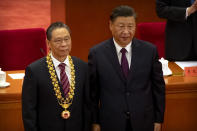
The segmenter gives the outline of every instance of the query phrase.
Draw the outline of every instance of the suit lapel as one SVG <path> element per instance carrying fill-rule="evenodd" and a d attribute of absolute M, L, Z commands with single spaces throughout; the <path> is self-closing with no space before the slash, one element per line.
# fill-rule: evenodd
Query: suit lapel
<path fill-rule="evenodd" d="M 131 54 L 132 52 L 131 63 L 130 68 L 127 80 L 127 84 L 128 83 L 130 82 L 132 78 L 135 73 L 135 70 L 136 66 L 135 68 L 138 58 L 139 60 L 138 55 L 138 53 L 141 53 L 137 51 L 138 47 L 138 44 L 135 39 L 133 39 L 132 44 L 132 50 Z"/>
<path fill-rule="evenodd" d="M 110 39 L 108 42 L 107 44 L 106 42 L 106 50 L 107 48 L 106 54 L 108 55 L 106 55 L 108 59 L 111 63 L 113 67 L 119 76 L 123 81 L 126 81 L 123 75 L 120 64 L 118 60 L 118 58 L 115 46 L 113 40 L 114 39 Z"/>
<path fill-rule="evenodd" d="M 63 97 L 65 98 L 65 97 L 62 85 L 58 77 L 57 73 L 55 69 L 55 67 L 53 67 L 55 71 L 55 73 L 57 77 L 58 84 L 60 88 L 60 91 Z M 52 87 L 53 92 L 54 90 L 54 86 L 53 86 L 51 78 L 50 79 L 51 76 L 49 72 L 48 66 L 46 61 L 46 57 L 45 60 L 45 62 L 48 73 L 49 77 L 49 80 Z M 53 65 L 54 65 L 54 64 L 53 63 Z"/>
<path fill-rule="evenodd" d="M 70 111 L 74 110 L 73 109 L 73 108 L 72 104 L 74 103 L 75 103 L 75 99 L 77 98 L 75 98 L 77 95 L 78 90 L 77 92 L 78 88 L 77 85 L 78 87 L 79 73 L 79 68 L 77 64 L 77 60 L 75 59 L 73 59 L 75 58 L 71 56 L 74 66 L 75 72 L 75 87 L 74 91 L 75 95 L 74 96 L 73 101 L 71 105 L 69 108 Z M 73 112 L 71 112 L 71 113 L 72 113 Z"/>
<path fill-rule="evenodd" d="M 77 64 L 77 59 L 74 59 L 74 57 L 71 57 L 73 61 L 75 72 L 75 87 L 77 85 L 77 81 L 79 80 L 78 76 L 79 78 L 79 68 Z"/>

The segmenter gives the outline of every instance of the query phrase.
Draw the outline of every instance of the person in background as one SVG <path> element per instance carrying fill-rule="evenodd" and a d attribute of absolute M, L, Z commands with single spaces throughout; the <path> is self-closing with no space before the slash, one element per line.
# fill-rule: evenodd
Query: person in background
<path fill-rule="evenodd" d="M 70 30 L 68 26 L 61 22 L 57 22 L 50 25 L 47 30 L 47 41 L 50 51 L 48 55 L 36 61 L 31 64 L 26 68 L 23 86 L 22 91 L 22 115 L 24 126 L 25 131 L 90 131 L 90 119 L 89 96 L 89 88 L 88 67 L 87 63 L 75 57 L 69 55 L 71 48 L 71 39 Z"/>
<path fill-rule="evenodd" d="M 100 43 L 90 49 L 88 60 L 90 80 L 90 92 L 93 105 L 92 111 L 93 111 L 93 122 L 92 131 L 97 131 L 161 131 L 161 124 L 164 120 L 165 100 L 165 85 L 163 77 L 162 68 L 161 64 L 158 60 L 158 53 L 156 48 L 153 44 L 134 38 L 136 27 L 136 15 L 133 8 L 125 5 L 115 7 L 110 16 L 109 27 L 112 33 L 113 38 Z"/>
<path fill-rule="evenodd" d="M 178 61 L 193 60 L 197 60 L 197 0 L 156 0 L 156 12 L 159 17 L 167 19 L 166 30 L 165 50 L 165 54 L 166 58 L 167 59 L 171 61 Z"/>

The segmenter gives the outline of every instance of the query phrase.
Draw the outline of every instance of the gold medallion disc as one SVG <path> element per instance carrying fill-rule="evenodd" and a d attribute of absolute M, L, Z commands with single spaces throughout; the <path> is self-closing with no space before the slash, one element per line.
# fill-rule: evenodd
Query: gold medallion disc
<path fill-rule="evenodd" d="M 70 112 L 66 110 L 64 110 L 61 114 L 62 118 L 64 119 L 68 119 L 70 116 Z"/>

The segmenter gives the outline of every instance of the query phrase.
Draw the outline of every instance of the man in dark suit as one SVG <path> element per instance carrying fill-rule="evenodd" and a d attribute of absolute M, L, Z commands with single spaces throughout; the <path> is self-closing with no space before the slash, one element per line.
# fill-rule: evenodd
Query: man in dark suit
<path fill-rule="evenodd" d="M 133 38 L 135 33 L 136 24 L 135 19 L 136 15 L 132 7 L 126 6 L 119 6 L 113 10 L 110 19 L 110 29 L 114 37 L 101 43 L 90 49 L 89 56 L 89 67 L 91 96 L 93 103 L 93 130 L 110 131 L 160 131 L 164 117 L 165 99 L 165 85 L 162 72 L 161 64 L 158 60 L 158 55 L 156 47 L 150 43 Z"/>
<path fill-rule="evenodd" d="M 165 51 L 166 59 L 173 61 L 181 60 L 197 60 L 197 9 L 197 0 L 156 0 L 156 10 L 157 14 L 159 17 L 167 19 L 166 30 Z"/>
<path fill-rule="evenodd" d="M 88 131 L 90 123 L 88 123 L 90 115 L 88 106 L 89 102 L 89 81 L 87 72 L 88 72 L 87 64 L 81 60 L 75 57 L 72 57 L 68 54 L 71 50 L 71 39 L 70 32 L 68 26 L 60 22 L 52 23 L 47 30 L 47 41 L 50 51 L 47 57 L 42 58 L 31 64 L 26 68 L 25 75 L 22 92 L 22 112 L 25 131 Z"/>

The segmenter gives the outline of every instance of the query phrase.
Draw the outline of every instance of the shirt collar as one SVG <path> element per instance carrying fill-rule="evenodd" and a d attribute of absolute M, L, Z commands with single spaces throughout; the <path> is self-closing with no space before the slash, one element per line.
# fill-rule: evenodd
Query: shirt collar
<path fill-rule="evenodd" d="M 65 60 L 63 61 L 65 62 L 61 62 L 56 59 L 52 54 L 51 52 L 51 56 L 55 69 L 57 69 L 57 67 L 58 67 L 60 63 L 65 63 L 67 67 L 68 66 L 69 68 L 69 62 L 67 58 L 68 58 L 67 56 Z"/>
<path fill-rule="evenodd" d="M 114 38 L 113 37 L 113 41 L 116 48 L 117 53 L 120 53 L 120 51 L 123 47 L 122 47 L 116 42 Z M 132 41 L 125 47 L 124 48 L 126 49 L 129 54 L 131 51 L 131 47 Z"/>

